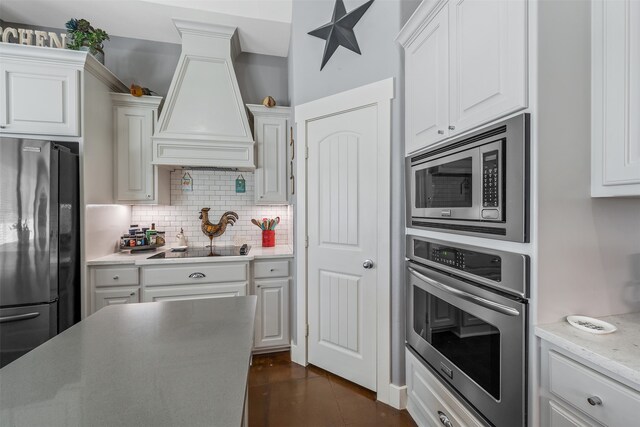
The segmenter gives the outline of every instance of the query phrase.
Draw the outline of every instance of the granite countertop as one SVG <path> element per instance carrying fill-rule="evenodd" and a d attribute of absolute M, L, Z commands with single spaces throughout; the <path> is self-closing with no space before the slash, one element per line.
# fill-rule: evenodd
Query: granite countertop
<path fill-rule="evenodd" d="M 252 246 L 247 256 L 231 256 L 204 258 L 152 259 L 147 259 L 156 254 L 170 250 L 170 247 L 164 248 L 160 250 L 132 254 L 128 252 L 119 252 L 102 257 L 87 261 L 87 265 L 92 266 L 121 264 L 140 265 L 169 264 L 200 263 L 221 262 L 250 261 L 255 259 L 268 258 L 284 258 L 293 257 L 293 247 L 288 245 L 277 245 L 274 247 L 264 248 L 260 246 Z"/>
<path fill-rule="evenodd" d="M 640 387 L 640 313 L 623 314 L 598 318 L 616 326 L 618 330 L 614 333 L 601 335 L 588 333 L 575 328 L 565 321 L 552 324 L 537 326 L 535 330 L 537 336 L 592 363 L 631 381 Z"/>
<path fill-rule="evenodd" d="M 7 427 L 44 425 L 51 426 L 99 426 L 120 425 L 161 426 L 191 425 L 242 426 L 246 390 L 253 337 L 256 296 L 228 298 L 161 302 L 108 306 L 45 343 L 0 370 L 0 425 Z"/>

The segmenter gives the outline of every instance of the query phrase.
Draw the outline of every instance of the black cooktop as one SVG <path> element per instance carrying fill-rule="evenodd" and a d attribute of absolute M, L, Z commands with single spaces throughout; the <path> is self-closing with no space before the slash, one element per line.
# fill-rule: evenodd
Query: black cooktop
<path fill-rule="evenodd" d="M 189 248 L 185 250 L 178 251 L 176 250 L 172 250 L 156 254 L 147 259 L 157 259 L 164 258 L 168 259 L 191 258 L 225 256 L 239 256 L 248 255 L 251 247 L 246 244 L 242 246 L 215 246 L 212 248 L 208 247 L 204 248 Z"/>

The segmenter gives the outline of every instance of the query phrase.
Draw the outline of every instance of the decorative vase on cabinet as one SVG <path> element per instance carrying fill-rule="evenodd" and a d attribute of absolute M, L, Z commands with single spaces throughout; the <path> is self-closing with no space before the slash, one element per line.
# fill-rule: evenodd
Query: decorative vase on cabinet
<path fill-rule="evenodd" d="M 158 114 L 159 107 L 162 101 L 162 97 L 152 96 L 134 97 L 129 94 L 112 93 L 114 119 L 115 169 L 114 178 L 115 198 L 118 203 L 129 204 L 169 204 L 169 170 L 160 169 L 152 164 L 152 137 Z"/>
<path fill-rule="evenodd" d="M 615 1 L 593 0 L 592 5 L 592 118 L 591 197 L 640 196 L 640 115 L 640 26 L 640 3 L 632 0 Z"/>
<path fill-rule="evenodd" d="M 255 176 L 255 203 L 259 205 L 270 204 L 287 204 L 287 145 L 291 110 L 290 107 L 266 107 L 262 105 L 246 105 L 254 117 L 254 136 L 257 154 Z"/>

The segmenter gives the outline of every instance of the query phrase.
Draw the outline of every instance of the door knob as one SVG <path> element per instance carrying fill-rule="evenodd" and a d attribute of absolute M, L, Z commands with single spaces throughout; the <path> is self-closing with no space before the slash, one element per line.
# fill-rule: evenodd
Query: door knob
<path fill-rule="evenodd" d="M 372 260 L 368 259 L 363 262 L 363 267 L 366 269 L 372 269 L 374 264 Z"/>

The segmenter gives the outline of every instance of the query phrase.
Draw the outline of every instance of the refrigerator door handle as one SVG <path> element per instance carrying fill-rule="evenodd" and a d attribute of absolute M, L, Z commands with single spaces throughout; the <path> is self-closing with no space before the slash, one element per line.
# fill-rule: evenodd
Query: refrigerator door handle
<path fill-rule="evenodd" d="M 31 312 L 33 313 L 29 313 L 11 316 L 0 317 L 0 323 L 4 323 L 18 321 L 32 319 L 37 317 L 41 314 L 38 312 Z"/>

